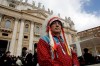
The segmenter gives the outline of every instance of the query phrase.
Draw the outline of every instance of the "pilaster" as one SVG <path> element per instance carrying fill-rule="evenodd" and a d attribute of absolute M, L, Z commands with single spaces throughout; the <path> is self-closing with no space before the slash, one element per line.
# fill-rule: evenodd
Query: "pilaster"
<path fill-rule="evenodd" d="M 20 56 L 21 56 L 22 48 L 22 42 L 23 38 L 24 26 L 24 20 L 21 20 L 20 30 L 18 40 L 17 50 L 17 54 L 15 55 Z"/>
<path fill-rule="evenodd" d="M 33 39 L 34 33 L 33 35 L 34 28 L 33 30 L 34 26 L 34 23 L 32 21 L 31 24 L 30 35 L 29 46 L 29 50 L 32 50 L 33 44 Z"/>
<path fill-rule="evenodd" d="M 15 22 L 13 33 L 10 46 L 10 49 L 9 49 L 11 53 L 12 56 L 14 52 L 14 48 L 16 41 L 16 36 L 18 23 L 18 19 L 16 19 Z"/>

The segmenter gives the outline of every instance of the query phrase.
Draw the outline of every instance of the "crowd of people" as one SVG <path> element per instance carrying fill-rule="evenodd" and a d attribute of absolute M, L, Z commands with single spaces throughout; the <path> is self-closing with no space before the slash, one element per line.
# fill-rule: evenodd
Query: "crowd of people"
<path fill-rule="evenodd" d="M 13 55 L 10 55 L 10 52 L 8 51 L 1 57 L 0 58 L 0 66 L 37 66 L 37 61 L 38 63 L 37 58 L 37 49 L 35 49 L 34 56 L 29 50 L 26 55 L 27 56 L 21 57 L 19 56 L 17 57 Z M 83 56 L 78 57 L 78 58 L 80 65 L 81 66 L 90 65 L 100 63 L 100 56 L 95 56 L 95 57 L 91 55 L 93 54 L 88 53 L 88 49 L 86 48 L 85 47 Z"/>
<path fill-rule="evenodd" d="M 31 53 L 33 52 L 25 50 L 23 54 L 21 55 L 23 56 L 17 56 L 17 57 L 13 55 L 10 55 L 10 51 L 8 51 L 0 57 L 0 66 L 37 66 L 37 56 L 36 43 L 34 49 L 35 47 L 34 51 L 35 49 L 34 54 Z"/>
<path fill-rule="evenodd" d="M 90 53 L 88 51 L 90 50 L 88 48 L 84 48 L 84 52 L 82 56 L 78 57 L 80 64 L 80 66 L 90 65 L 100 63 L 100 56 L 94 56 Z"/>

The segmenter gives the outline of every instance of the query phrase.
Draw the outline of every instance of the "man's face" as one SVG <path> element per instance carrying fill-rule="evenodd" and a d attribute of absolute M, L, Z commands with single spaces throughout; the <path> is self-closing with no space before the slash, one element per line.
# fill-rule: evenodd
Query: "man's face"
<path fill-rule="evenodd" d="M 61 23 L 57 21 L 56 21 L 52 23 L 50 27 L 51 27 L 52 34 L 53 33 L 60 33 L 61 31 Z"/>

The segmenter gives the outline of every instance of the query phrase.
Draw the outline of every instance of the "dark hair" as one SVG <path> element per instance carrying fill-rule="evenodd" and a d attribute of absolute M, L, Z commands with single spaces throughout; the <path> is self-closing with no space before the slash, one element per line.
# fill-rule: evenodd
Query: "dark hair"
<path fill-rule="evenodd" d="M 63 26 L 63 25 L 61 21 L 60 20 L 56 20 L 54 21 L 50 24 L 50 28 L 52 24 L 53 25 L 56 21 L 57 22 L 61 25 L 62 28 Z"/>
<path fill-rule="evenodd" d="M 88 52 L 88 48 L 84 48 L 84 52 Z"/>

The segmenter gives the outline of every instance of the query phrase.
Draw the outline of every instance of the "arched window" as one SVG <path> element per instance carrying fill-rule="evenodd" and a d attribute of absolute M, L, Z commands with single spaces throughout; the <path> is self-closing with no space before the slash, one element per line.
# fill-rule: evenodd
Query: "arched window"
<path fill-rule="evenodd" d="M 40 34 L 39 33 L 39 30 L 40 32 L 39 27 L 37 24 L 36 29 L 36 33 Z"/>
<path fill-rule="evenodd" d="M 27 23 L 25 26 L 25 32 L 26 32 L 30 31 L 28 30 L 29 26 Z"/>
<path fill-rule="evenodd" d="M 11 21 L 10 20 L 6 20 L 5 27 L 6 28 L 10 28 Z"/>
<path fill-rule="evenodd" d="M 34 35 L 36 36 L 40 36 L 41 29 L 41 25 L 39 24 L 35 24 Z"/>

